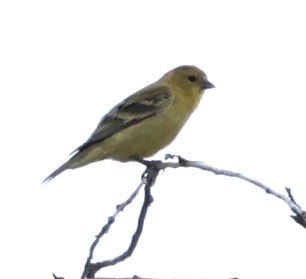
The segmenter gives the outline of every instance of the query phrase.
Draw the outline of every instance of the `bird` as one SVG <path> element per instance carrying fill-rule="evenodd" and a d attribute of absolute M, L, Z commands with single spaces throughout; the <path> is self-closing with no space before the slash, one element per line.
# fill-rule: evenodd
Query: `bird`
<path fill-rule="evenodd" d="M 71 154 L 71 158 L 59 167 L 43 180 L 43 184 L 48 182 L 66 170 L 82 167 L 91 163 L 107 159 L 111 159 L 123 162 L 133 161 L 151 156 L 172 142 L 176 137 L 192 113 L 198 105 L 206 89 L 215 88 L 214 84 L 209 81 L 206 74 L 196 66 L 183 65 L 169 71 L 158 80 L 131 95 L 115 106 L 106 114 L 102 117 L 96 128 L 90 136 L 87 141 L 74 150 Z"/>

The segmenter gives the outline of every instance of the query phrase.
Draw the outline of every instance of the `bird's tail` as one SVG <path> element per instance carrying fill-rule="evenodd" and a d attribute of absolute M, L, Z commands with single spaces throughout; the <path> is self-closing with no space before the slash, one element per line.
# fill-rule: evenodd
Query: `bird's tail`
<path fill-rule="evenodd" d="M 58 168 L 54 171 L 47 177 L 43 180 L 42 184 L 45 184 L 49 182 L 49 181 L 53 179 L 64 171 L 69 168 L 69 161 L 65 163 Z"/>

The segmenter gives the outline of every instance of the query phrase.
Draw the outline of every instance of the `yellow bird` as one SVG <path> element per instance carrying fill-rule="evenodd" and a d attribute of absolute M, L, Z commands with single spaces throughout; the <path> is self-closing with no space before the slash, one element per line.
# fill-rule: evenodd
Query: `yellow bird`
<path fill-rule="evenodd" d="M 140 159 L 151 156 L 173 141 L 187 120 L 199 103 L 205 89 L 216 87 L 210 82 L 209 82 L 205 73 L 195 66 L 180 66 L 168 72 L 160 79 L 130 96 L 117 105 L 112 109 L 102 118 L 97 127 L 87 141 L 75 150 L 72 157 L 65 163 L 48 176 L 44 181 L 44 183 L 49 181 L 67 169 L 73 169 L 81 167 L 91 163 L 106 159 L 112 159 L 124 162 Z"/>

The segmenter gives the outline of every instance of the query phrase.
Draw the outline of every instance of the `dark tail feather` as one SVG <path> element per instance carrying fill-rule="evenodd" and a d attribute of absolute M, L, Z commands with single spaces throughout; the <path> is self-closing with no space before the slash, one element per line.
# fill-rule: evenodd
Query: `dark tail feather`
<path fill-rule="evenodd" d="M 68 162 L 65 163 L 61 166 L 58 168 L 47 177 L 43 180 L 42 184 L 46 184 L 47 183 L 51 180 L 53 179 L 64 171 L 69 168 L 68 166 Z"/>

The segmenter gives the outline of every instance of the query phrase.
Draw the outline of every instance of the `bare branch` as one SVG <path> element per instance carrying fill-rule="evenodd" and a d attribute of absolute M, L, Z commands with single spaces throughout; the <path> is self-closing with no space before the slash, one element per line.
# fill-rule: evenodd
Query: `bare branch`
<path fill-rule="evenodd" d="M 100 240 L 109 230 L 112 224 L 114 223 L 115 219 L 120 212 L 124 210 L 124 208 L 132 202 L 139 192 L 141 188 L 144 184 L 145 183 L 141 182 L 136 189 L 128 199 L 124 202 L 116 206 L 116 210 L 114 214 L 108 218 L 108 222 L 103 226 L 101 230 L 96 236 L 96 238 L 92 244 L 89 250 L 89 256 L 88 256 L 85 264 L 83 273 L 81 277 L 81 279 L 87 278 L 86 277 L 86 273 L 91 263 L 91 261 L 93 257 L 93 253 Z"/>
<path fill-rule="evenodd" d="M 304 215 L 302 214 L 300 214 L 296 212 L 293 212 L 297 214 L 295 215 L 291 215 L 292 218 L 299 224 L 303 227 L 306 228 L 306 224 L 305 211 L 302 210 L 302 209 L 297 203 L 294 198 L 292 194 L 291 189 L 286 187 L 287 188 L 285 188 L 291 201 L 298 206 L 299 206 L 304 213 Z"/>
<path fill-rule="evenodd" d="M 114 215 L 110 217 L 108 223 L 102 228 L 101 232 L 97 235 L 96 239 L 92 245 L 90 249 L 90 253 L 87 259 L 81 279 L 90 278 L 94 278 L 97 271 L 105 267 L 114 265 L 122 261 L 131 256 L 136 247 L 142 232 L 147 211 L 150 205 L 153 201 L 153 198 L 151 194 L 151 188 L 155 183 L 157 177 L 159 173 L 160 169 L 153 166 L 148 166 L 142 176 L 142 182 L 128 200 L 117 207 L 117 211 Z M 118 256 L 110 260 L 100 261 L 102 262 L 91 263 L 92 258 L 94 250 L 102 236 L 106 233 L 120 211 L 132 201 L 136 196 L 143 184 L 145 185 L 144 190 L 144 199 L 140 214 L 138 218 L 138 222 L 136 230 L 132 237 L 130 244 L 128 248 L 125 252 Z"/>
<path fill-rule="evenodd" d="M 52 274 L 54 279 L 64 279 L 64 277 L 57 277 L 53 272 Z"/>
<path fill-rule="evenodd" d="M 248 177 L 240 173 L 228 170 L 216 168 L 199 161 L 190 161 L 185 159 L 180 156 L 166 154 L 165 160 L 172 159 L 177 159 L 177 162 L 161 161 L 148 161 L 141 159 L 137 159 L 138 162 L 145 165 L 146 169 L 142 176 L 142 182 L 137 188 L 127 201 L 117 206 L 116 212 L 109 218 L 107 223 L 102 229 L 91 246 L 81 279 L 94 278 L 97 271 L 104 267 L 114 265 L 122 261 L 131 256 L 137 244 L 142 232 L 147 211 L 150 204 L 152 203 L 153 199 L 151 195 L 151 188 L 155 183 L 157 177 L 161 170 L 164 170 L 168 168 L 191 167 L 211 172 L 217 175 L 222 175 L 237 178 L 245 181 L 257 186 L 266 192 L 284 201 L 290 208 L 295 215 L 291 216 L 294 220 L 305 228 L 306 228 L 306 213 L 298 203 L 294 199 L 290 189 L 286 188 L 288 196 L 281 194 L 264 184 L 254 179 Z M 138 219 L 137 227 L 127 250 L 113 259 L 94 263 L 91 263 L 93 257 L 93 253 L 102 236 L 107 233 L 110 227 L 114 222 L 117 216 L 127 205 L 131 203 L 136 196 L 143 185 L 145 185 L 144 189 L 145 191 L 143 204 Z"/>
<path fill-rule="evenodd" d="M 254 179 L 248 177 L 240 173 L 228 170 L 216 168 L 205 164 L 205 163 L 198 161 L 190 161 L 185 159 L 180 156 L 167 154 L 165 158 L 168 159 L 173 158 L 177 158 L 179 162 L 167 162 L 163 163 L 164 169 L 168 168 L 189 167 L 197 168 L 203 170 L 207 171 L 212 172 L 217 175 L 221 175 L 238 178 L 253 184 L 262 189 L 268 194 L 270 194 L 284 201 L 296 215 L 291 216 L 295 221 L 301 225 L 306 229 L 306 211 L 298 204 L 296 202 L 291 193 L 291 191 L 289 188 L 285 188 L 287 192 L 288 196 L 286 196 L 277 192 L 271 188 L 260 182 Z"/>

